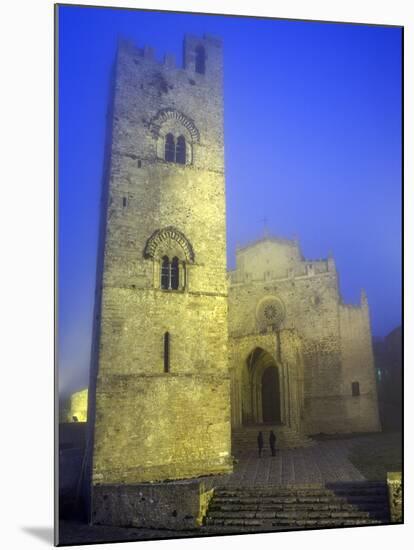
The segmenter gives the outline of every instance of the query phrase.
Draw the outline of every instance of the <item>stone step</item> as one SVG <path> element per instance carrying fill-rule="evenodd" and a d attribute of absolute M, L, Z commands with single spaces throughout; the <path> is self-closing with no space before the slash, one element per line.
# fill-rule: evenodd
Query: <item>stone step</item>
<path fill-rule="evenodd" d="M 288 491 L 299 490 L 303 491 L 320 490 L 331 491 L 339 489 L 348 489 L 352 490 L 357 489 L 387 488 L 387 483 L 384 481 L 371 481 L 361 480 L 359 481 L 340 481 L 324 483 L 291 483 L 274 485 L 270 486 L 266 483 L 258 484 L 251 486 L 227 484 L 220 485 L 216 487 L 215 491 L 252 491 L 256 492 L 258 490 L 271 492 L 278 491 Z"/>
<path fill-rule="evenodd" d="M 253 528 L 252 531 L 256 532 L 259 530 L 276 530 L 280 528 L 293 529 L 325 527 L 353 526 L 368 525 L 378 525 L 389 522 L 376 519 L 358 518 L 329 518 L 325 519 L 294 520 L 288 519 L 267 520 L 252 519 L 221 519 L 211 520 L 206 523 L 207 527 L 211 527 L 215 526 L 222 527 L 228 527 L 249 528 Z"/>
<path fill-rule="evenodd" d="M 267 504 L 272 505 L 305 504 L 321 504 L 326 505 L 338 503 L 348 503 L 353 505 L 366 506 L 372 503 L 374 504 L 386 500 L 384 495 L 358 496 L 345 496 L 335 498 L 329 497 L 296 496 L 290 497 L 286 496 L 278 497 L 260 497 L 262 496 L 238 498 L 240 497 L 228 498 L 214 497 L 213 501 L 214 505 L 227 504 L 243 505 L 245 504 L 256 505 Z"/>
<path fill-rule="evenodd" d="M 296 519 L 333 518 L 367 518 L 380 519 L 386 516 L 385 510 L 377 511 L 364 511 L 356 509 L 352 510 L 336 510 L 338 511 L 329 510 L 325 511 L 317 509 L 311 510 L 294 510 L 275 511 L 271 510 L 247 511 L 242 510 L 236 511 L 225 511 L 221 510 L 213 511 L 209 511 L 208 519 L 227 518 L 255 518 L 260 519 L 281 518 L 285 519 L 290 518 Z"/>
<path fill-rule="evenodd" d="M 310 497 L 319 498 L 324 497 L 328 498 L 330 497 L 335 498 L 345 496 L 362 496 L 366 497 L 373 496 L 382 496 L 387 495 L 387 488 L 383 486 L 369 488 L 357 487 L 353 488 L 339 487 L 335 490 L 327 489 L 285 489 L 263 490 L 259 489 L 253 490 L 247 488 L 242 490 L 215 490 L 215 496 L 218 498 L 258 498 L 287 497 L 291 498 L 298 497 Z"/>
<path fill-rule="evenodd" d="M 298 530 L 302 529 L 306 529 L 306 527 L 290 526 L 264 526 L 266 527 L 258 526 L 254 527 L 246 526 L 227 526 L 215 524 L 213 525 L 205 525 L 201 527 L 201 532 L 205 535 L 215 536 L 237 534 L 253 534 L 257 533 L 278 532 Z"/>
<path fill-rule="evenodd" d="M 343 502 L 343 503 L 334 502 L 336 503 L 325 504 L 317 503 L 300 503 L 286 504 L 264 503 L 252 504 L 240 503 L 234 504 L 218 503 L 214 503 L 210 506 L 209 511 L 214 512 L 220 511 L 227 512 L 237 512 L 276 511 L 274 512 L 291 510 L 300 511 L 314 511 L 315 509 L 323 511 L 348 511 L 359 510 L 377 512 L 389 511 L 387 503 L 372 502 L 370 505 L 363 508 Z"/>
<path fill-rule="evenodd" d="M 385 483 L 356 482 L 332 485 L 299 485 L 268 487 L 217 487 L 209 506 L 205 523 L 211 527 L 237 527 L 243 530 L 275 530 L 285 527 L 293 528 L 333 526 L 359 525 L 389 523 L 389 511 L 387 489 Z"/>
<path fill-rule="evenodd" d="M 358 516 L 378 518 L 379 517 L 389 517 L 389 510 L 386 506 L 379 508 L 365 508 L 343 509 L 339 508 L 325 509 L 320 509 L 316 507 L 307 509 L 295 508 L 259 508 L 255 510 L 224 510 L 216 508 L 208 511 L 209 517 L 266 517 L 286 517 L 290 516 L 299 518 L 304 517 L 308 517 L 310 513 L 315 517 L 336 517 Z"/>

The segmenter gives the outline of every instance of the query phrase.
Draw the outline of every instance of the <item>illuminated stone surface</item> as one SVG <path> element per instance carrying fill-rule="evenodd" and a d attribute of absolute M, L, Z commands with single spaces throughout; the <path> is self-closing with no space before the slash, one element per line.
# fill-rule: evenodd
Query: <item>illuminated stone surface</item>
<path fill-rule="evenodd" d="M 87 388 L 76 392 L 71 395 L 69 399 L 69 409 L 67 415 L 67 422 L 86 422 L 87 420 L 88 391 Z"/>
<path fill-rule="evenodd" d="M 380 430 L 368 304 L 363 292 L 360 305 L 347 305 L 343 303 L 339 292 L 338 277 L 333 258 L 311 261 L 303 258 L 297 241 L 267 237 L 236 251 L 236 270 L 229 272 L 229 327 L 230 369 L 232 380 L 232 427 L 238 427 L 246 423 L 259 424 L 263 421 L 262 378 L 267 368 L 276 369 L 280 388 L 274 396 L 280 410 L 281 423 L 305 434 L 376 431 Z M 352 382 L 359 382 L 360 396 L 352 396 Z"/>
<path fill-rule="evenodd" d="M 186 529 L 194 529 L 200 526 L 207 512 L 208 506 L 214 490 L 206 488 L 206 482 L 195 480 L 170 483 L 159 483 L 128 485 L 104 485 L 95 487 L 95 510 L 93 521 L 96 524 L 116 525 L 128 527 L 135 526 L 143 528 Z"/>
<path fill-rule="evenodd" d="M 93 484 L 135 483 L 188 478 L 231 471 L 230 396 L 227 343 L 227 301 L 222 77 L 222 43 L 211 37 L 197 38 L 186 36 L 184 53 L 186 69 L 174 68 L 170 60 L 162 65 L 153 58 L 149 49 L 139 50 L 127 42 L 120 42 L 114 67 L 112 106 L 108 113 L 108 134 L 105 181 L 102 203 L 102 220 L 94 335 L 94 349 L 91 381 L 90 414 L 94 429 L 92 471 Z M 170 133 L 186 140 L 186 164 L 164 161 L 166 135 Z M 163 257 L 178 258 L 179 284 L 176 290 L 163 290 L 160 283 Z M 205 75 L 194 72 L 194 52 L 199 43 L 204 46 L 207 60 Z M 169 332 L 168 366 L 165 360 L 164 334 Z"/>
<path fill-rule="evenodd" d="M 228 473 L 232 471 L 231 430 L 268 422 L 284 425 L 294 441 L 309 444 L 304 434 L 380 430 L 378 412 L 368 307 L 364 294 L 358 307 L 342 304 L 333 258 L 309 262 L 302 257 L 298 242 L 268 237 L 237 251 L 237 269 L 226 275 L 226 256 L 222 62 L 222 43 L 213 37 L 186 37 L 184 45 L 185 69 L 177 68 L 169 55 L 163 64 L 155 60 L 151 48 L 139 49 L 127 42 L 120 42 L 113 70 L 102 203 L 91 377 L 88 408 L 91 432 L 88 439 L 94 513 L 105 519 L 104 490 L 118 492 L 118 487 Z M 195 49 L 201 44 L 205 50 L 205 75 L 195 72 Z M 187 509 L 199 509 L 203 499 L 199 496 Z M 351 387 L 358 381 L 359 396 L 353 396 Z M 263 381 L 272 380 L 272 388 Z"/>
<path fill-rule="evenodd" d="M 402 476 L 402 472 L 389 472 L 387 476 L 387 480 L 389 501 L 391 521 L 393 523 L 403 523 L 403 514 L 402 507 L 403 497 Z"/>

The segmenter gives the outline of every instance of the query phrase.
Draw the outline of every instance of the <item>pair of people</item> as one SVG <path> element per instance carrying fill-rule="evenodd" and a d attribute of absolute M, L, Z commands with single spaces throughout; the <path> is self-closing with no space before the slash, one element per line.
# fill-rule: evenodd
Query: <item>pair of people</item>
<path fill-rule="evenodd" d="M 269 439 L 269 443 L 272 455 L 273 456 L 275 456 L 276 444 L 276 437 L 272 429 L 270 432 Z M 259 457 L 261 457 L 263 446 L 264 441 L 262 432 L 260 431 L 257 438 Z"/>

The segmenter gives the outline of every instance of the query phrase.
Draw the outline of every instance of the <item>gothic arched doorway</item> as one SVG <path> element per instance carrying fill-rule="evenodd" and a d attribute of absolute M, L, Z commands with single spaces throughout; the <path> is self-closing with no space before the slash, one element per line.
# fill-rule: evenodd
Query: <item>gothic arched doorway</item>
<path fill-rule="evenodd" d="M 267 423 L 276 424 L 280 423 L 280 389 L 278 372 L 277 367 L 267 367 L 264 371 L 262 375 L 261 387 L 262 393 L 262 413 L 263 423 Z"/>
<path fill-rule="evenodd" d="M 281 391 L 282 386 L 279 377 L 279 370 L 275 358 L 267 351 L 260 347 L 256 347 L 248 356 L 246 362 L 242 385 L 242 421 L 244 425 L 255 424 L 278 424 L 282 422 Z"/>

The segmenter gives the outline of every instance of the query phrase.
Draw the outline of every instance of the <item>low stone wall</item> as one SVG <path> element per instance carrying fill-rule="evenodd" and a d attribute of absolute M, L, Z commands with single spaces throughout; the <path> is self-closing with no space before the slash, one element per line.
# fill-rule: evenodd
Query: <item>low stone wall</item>
<path fill-rule="evenodd" d="M 214 491 L 202 481 L 196 480 L 128 485 L 95 485 L 93 491 L 92 524 L 144 528 L 186 530 L 198 528 L 202 523 Z"/>
<path fill-rule="evenodd" d="M 402 480 L 402 476 L 401 472 L 389 472 L 387 475 L 387 480 L 389 500 L 390 512 L 390 519 L 391 523 L 403 523 L 403 514 L 402 507 L 403 495 Z"/>

